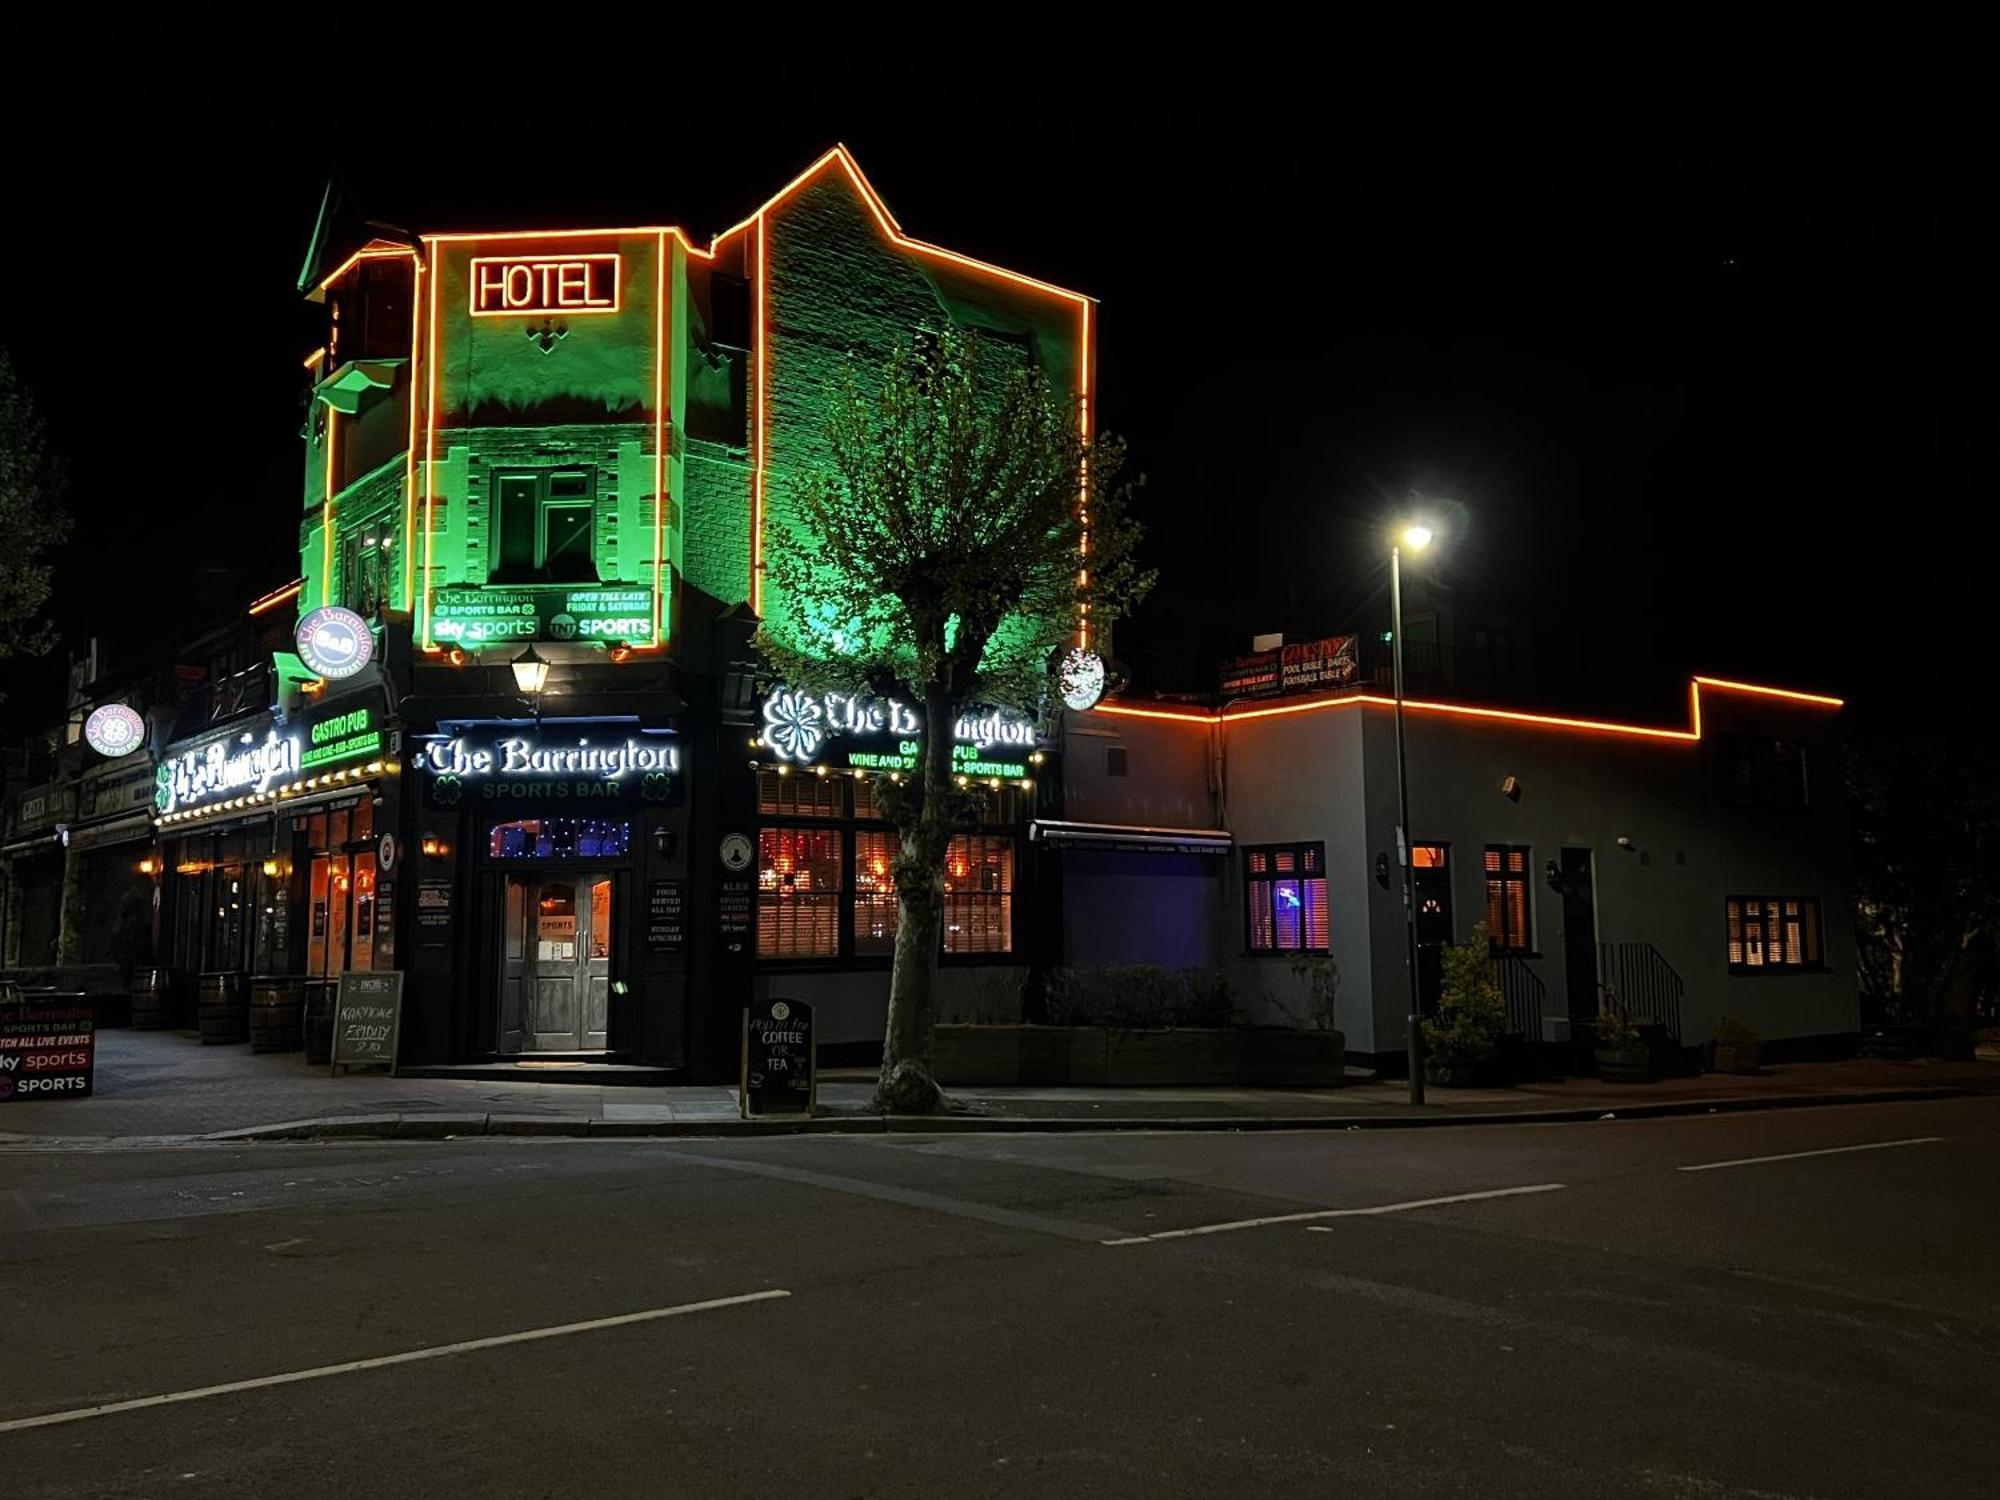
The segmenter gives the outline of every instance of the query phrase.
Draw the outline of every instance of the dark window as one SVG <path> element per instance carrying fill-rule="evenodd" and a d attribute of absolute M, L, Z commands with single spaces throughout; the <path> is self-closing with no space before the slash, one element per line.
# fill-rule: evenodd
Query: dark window
<path fill-rule="evenodd" d="M 1805 745 L 1798 742 L 1734 735 L 1718 739 L 1717 760 L 1721 796 L 1724 804 L 1740 807 L 1777 808 L 1801 808 L 1809 802 Z"/>
<path fill-rule="evenodd" d="M 1823 964 L 1819 900 L 1805 897 L 1731 896 L 1725 901 L 1727 961 L 1731 972 L 1745 974 L 1822 968 Z"/>
<path fill-rule="evenodd" d="M 491 578 L 496 582 L 596 582 L 599 577 L 594 558 L 595 469 L 567 468 L 554 470 L 501 472 L 494 475 L 493 543 L 496 566 Z"/>
<path fill-rule="evenodd" d="M 376 524 L 365 525 L 349 532 L 341 543 L 341 597 L 344 604 L 366 618 L 373 619 L 388 600 L 391 554 L 394 543 L 391 522 L 386 517 Z"/>
<path fill-rule="evenodd" d="M 1248 947 L 1251 952 L 1326 952 L 1329 946 L 1328 929 L 1329 918 L 1323 843 L 1307 843 L 1249 847 L 1244 850 L 1245 896 Z"/>
<path fill-rule="evenodd" d="M 1524 953 L 1532 950 L 1529 891 L 1530 849 L 1526 846 L 1488 846 L 1484 849 L 1484 870 L 1486 889 L 1486 923 L 1490 947 L 1496 953 Z"/>
<path fill-rule="evenodd" d="M 1129 762 L 1127 748 L 1120 746 L 1106 748 L 1106 775 L 1114 777 L 1123 777 L 1128 775 Z"/>

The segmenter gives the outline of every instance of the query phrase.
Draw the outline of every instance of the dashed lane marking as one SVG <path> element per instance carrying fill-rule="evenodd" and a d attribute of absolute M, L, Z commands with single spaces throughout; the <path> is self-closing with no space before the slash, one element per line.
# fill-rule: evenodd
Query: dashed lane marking
<path fill-rule="evenodd" d="M 429 1360 L 463 1353 L 602 1330 L 788 1297 L 790 1291 L 776 1289 L 422 1348 L 394 1354 L 22 1418 L 0 1422 L 0 1434 L 60 1424 L 263 1388 Z"/>
<path fill-rule="evenodd" d="M 1342 1218 L 1380 1216 L 1439 1206 L 1561 1190 L 1564 1183 L 1539 1184 L 1495 1189 L 1366 1207 L 1331 1209 L 1261 1217 L 1161 1231 L 1144 1235 L 1101 1240 L 1104 1245 L 1120 1246 L 1246 1230 L 1280 1224 L 1307 1223 L 1309 1228 L 1323 1228 L 1312 1221 Z"/>

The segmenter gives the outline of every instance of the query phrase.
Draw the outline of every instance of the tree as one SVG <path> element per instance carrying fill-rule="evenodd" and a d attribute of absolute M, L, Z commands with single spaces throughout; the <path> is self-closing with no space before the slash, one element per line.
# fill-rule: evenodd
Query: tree
<path fill-rule="evenodd" d="M 1997 991 L 1995 954 L 2000 945 L 2000 779 L 1982 735 L 1972 728 L 1957 734 L 1928 725 L 1922 733 L 1861 733 L 1851 750 L 1850 775 L 1856 826 L 1855 898 L 1863 990 L 1886 1019 L 1943 1023 L 1962 1045 Z"/>
<path fill-rule="evenodd" d="M 945 858 L 952 831 L 970 822 L 981 793 L 959 790 L 953 777 L 953 727 L 968 704 L 1038 711 L 1046 694 L 1051 654 L 1075 638 L 1081 610 L 1095 639 L 1151 586 L 1133 558 L 1139 534 L 1117 482 L 1124 450 L 1115 438 L 1084 442 L 1074 405 L 1053 396 L 1040 374 L 970 335 L 946 328 L 920 350 L 899 346 L 879 369 L 850 361 L 829 397 L 826 464 L 796 487 L 792 525 L 775 527 L 767 564 L 777 603 L 756 641 L 779 674 L 806 689 L 870 689 L 921 705 L 925 728 L 920 766 L 907 780 L 884 786 L 883 804 L 901 840 L 891 871 L 899 908 L 877 1108 L 903 1112 L 930 1112 L 942 1098 L 931 1069 L 935 983 L 940 949 Z"/>
<path fill-rule="evenodd" d="M 53 566 L 47 554 L 68 537 L 71 521 L 59 503 L 64 481 L 61 465 L 47 450 L 42 421 L 5 352 L 0 350 L 0 540 L 0 657 L 43 654 L 54 644 L 55 632 L 43 613 L 51 591 Z"/>

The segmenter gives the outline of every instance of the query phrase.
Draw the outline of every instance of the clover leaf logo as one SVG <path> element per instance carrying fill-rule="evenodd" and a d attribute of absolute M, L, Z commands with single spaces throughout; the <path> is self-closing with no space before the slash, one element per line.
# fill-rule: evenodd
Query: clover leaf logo
<path fill-rule="evenodd" d="M 817 700 L 795 689 L 781 688 L 768 695 L 763 707 L 764 728 L 760 740 L 782 758 L 802 763 L 811 761 L 827 737 L 827 725 L 823 709 Z"/>

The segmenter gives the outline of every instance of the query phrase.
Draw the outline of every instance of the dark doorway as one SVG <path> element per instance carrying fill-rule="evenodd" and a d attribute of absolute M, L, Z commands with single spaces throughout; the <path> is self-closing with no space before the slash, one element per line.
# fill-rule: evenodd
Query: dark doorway
<path fill-rule="evenodd" d="M 1592 851 L 1588 848 L 1564 847 L 1560 852 L 1559 874 L 1560 878 L 1567 1008 L 1574 1039 L 1587 1043 L 1589 1026 L 1597 1016 L 1599 987 Z"/>
<path fill-rule="evenodd" d="M 1412 895 L 1415 905 L 1418 987 L 1421 1012 L 1435 1015 L 1441 992 L 1443 950 L 1453 942 L 1452 910 L 1448 845 L 1419 843 L 1412 846 Z"/>

